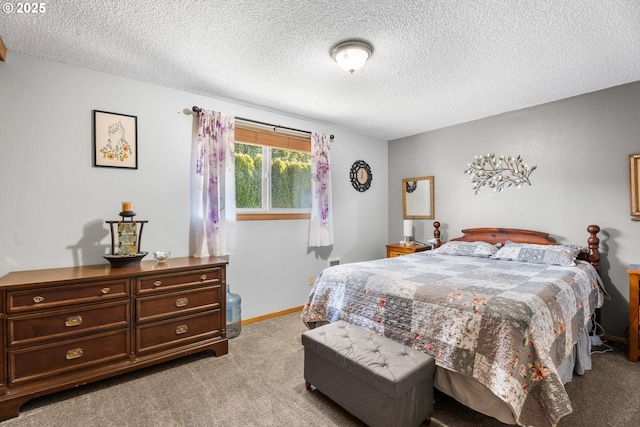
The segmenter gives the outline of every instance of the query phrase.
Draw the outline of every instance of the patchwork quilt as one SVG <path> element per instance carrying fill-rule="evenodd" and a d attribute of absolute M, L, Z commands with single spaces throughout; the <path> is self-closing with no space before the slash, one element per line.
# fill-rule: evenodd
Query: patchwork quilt
<path fill-rule="evenodd" d="M 318 278 L 303 309 L 302 320 L 309 325 L 342 320 L 375 332 L 434 356 L 438 366 L 476 379 L 509 405 L 519 425 L 554 425 L 573 408 L 557 371 L 560 362 L 569 355 L 595 309 L 603 304 L 604 296 L 596 270 L 587 262 L 577 261 L 575 266 L 560 266 L 476 257 L 436 254 L 428 251 L 399 257 L 335 266 L 324 270 Z"/>

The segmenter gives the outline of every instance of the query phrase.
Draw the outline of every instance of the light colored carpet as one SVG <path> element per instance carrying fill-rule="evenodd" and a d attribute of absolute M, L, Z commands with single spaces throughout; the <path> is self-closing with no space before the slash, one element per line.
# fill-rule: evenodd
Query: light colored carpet
<path fill-rule="evenodd" d="M 244 326 L 241 335 L 229 341 L 229 354 L 216 358 L 207 352 L 121 376 L 32 400 L 24 405 L 19 417 L 0 423 L 1 427 L 43 426 L 54 427 L 93 426 L 110 427 L 134 426 L 138 427 L 275 426 L 279 427 L 310 426 L 363 426 L 363 424 L 317 391 L 306 391 L 303 376 L 303 349 L 299 338 L 306 329 L 296 313 Z M 635 393 L 640 382 L 640 365 L 626 361 L 626 347 L 620 347 L 616 352 L 594 356 L 594 370 L 581 377 L 576 377 L 567 387 L 575 412 L 561 421 L 558 427 L 581 426 L 635 426 L 640 416 L 640 400 Z M 437 392 L 432 426 L 462 427 L 473 426 L 496 427 L 504 424 L 466 408 L 447 396 Z"/>
<path fill-rule="evenodd" d="M 53 427 L 91 426 L 110 427 L 134 426 L 138 427 L 271 426 L 278 427 L 312 425 L 319 426 L 362 426 L 361 423 L 321 394 L 306 390 L 303 375 L 303 350 L 300 337 L 306 329 L 297 313 L 244 326 L 240 336 L 229 340 L 229 354 L 217 358 L 206 352 L 146 369 L 33 400 L 23 405 L 20 416 L 0 423 L 2 427 L 44 426 Z"/>

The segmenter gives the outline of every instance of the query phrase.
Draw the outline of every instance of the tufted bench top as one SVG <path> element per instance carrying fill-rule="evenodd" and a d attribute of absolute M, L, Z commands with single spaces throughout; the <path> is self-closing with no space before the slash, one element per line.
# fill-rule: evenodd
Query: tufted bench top
<path fill-rule="evenodd" d="M 435 367 L 434 359 L 429 355 L 343 321 L 337 321 L 303 333 L 302 338 L 302 343 L 306 348 L 322 357 L 339 368 L 370 384 L 389 396 L 400 396 L 419 382 L 431 382 L 428 378 L 433 376 Z"/>

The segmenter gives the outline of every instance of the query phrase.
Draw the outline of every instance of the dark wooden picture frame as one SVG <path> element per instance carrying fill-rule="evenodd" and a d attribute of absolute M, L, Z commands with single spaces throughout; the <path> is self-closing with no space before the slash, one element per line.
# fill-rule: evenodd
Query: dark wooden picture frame
<path fill-rule="evenodd" d="M 93 110 L 93 165 L 96 167 L 107 167 L 137 169 L 138 165 L 137 134 L 137 116 L 128 115 L 97 110 Z"/>

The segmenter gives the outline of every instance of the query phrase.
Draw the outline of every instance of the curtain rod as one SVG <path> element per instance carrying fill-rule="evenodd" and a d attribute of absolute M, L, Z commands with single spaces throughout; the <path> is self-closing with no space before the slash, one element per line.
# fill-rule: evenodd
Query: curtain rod
<path fill-rule="evenodd" d="M 235 117 L 235 119 L 266 126 L 273 127 L 275 131 L 275 129 L 283 129 L 298 132 L 305 133 L 310 135 L 311 133 L 310 131 L 302 130 L 283 126 L 270 124 L 270 123 L 263 122 L 249 119 L 240 117 Z M 202 110 L 202 108 L 193 105 L 192 110 L 193 112 L 199 114 Z M 330 135 L 330 140 L 333 141 L 335 135 Z"/>

